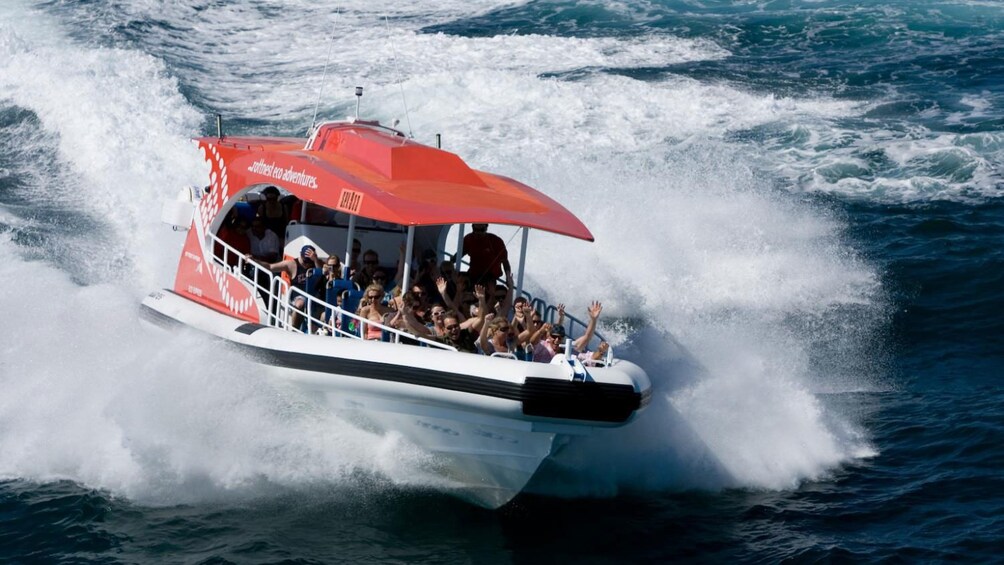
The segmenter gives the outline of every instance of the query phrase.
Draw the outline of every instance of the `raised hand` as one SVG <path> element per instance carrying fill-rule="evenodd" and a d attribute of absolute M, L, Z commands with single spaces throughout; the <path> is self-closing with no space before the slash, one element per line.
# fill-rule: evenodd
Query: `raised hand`
<path fill-rule="evenodd" d="M 590 306 L 588 311 L 590 318 L 594 320 L 598 318 L 602 310 L 602 304 L 598 301 L 594 301 Z"/>
<path fill-rule="evenodd" d="M 447 281 L 441 276 L 436 279 L 436 286 L 440 294 L 445 296 L 447 289 Z"/>
<path fill-rule="evenodd" d="M 486 297 L 486 288 L 482 285 L 476 285 L 474 292 L 476 298 L 480 301 L 484 301 Z"/>

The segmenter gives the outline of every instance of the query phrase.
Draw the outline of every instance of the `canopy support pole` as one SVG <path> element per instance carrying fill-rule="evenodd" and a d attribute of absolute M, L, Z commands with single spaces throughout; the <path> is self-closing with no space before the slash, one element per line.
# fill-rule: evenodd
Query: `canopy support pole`
<path fill-rule="evenodd" d="M 459 274 L 461 271 L 463 251 L 463 242 L 465 234 L 465 226 L 467 225 L 462 223 L 458 225 L 458 232 L 457 247 L 454 264 L 455 273 Z"/>
<path fill-rule="evenodd" d="M 403 265 L 402 286 L 401 290 L 402 296 L 410 290 L 411 267 L 414 244 L 415 226 L 408 226 L 407 239 Z M 395 334 L 395 343 L 400 343 L 400 334 Z"/>
<path fill-rule="evenodd" d="M 404 262 L 403 266 L 402 287 L 402 295 L 410 290 L 411 261 L 413 252 L 415 228 L 414 226 L 408 226 L 407 238 Z"/>
<path fill-rule="evenodd" d="M 349 215 L 349 222 L 347 234 L 346 249 L 343 261 L 342 260 L 343 273 L 343 277 L 345 280 L 349 279 L 351 264 L 351 255 L 353 244 L 356 219 L 356 215 Z"/>
<path fill-rule="evenodd" d="M 528 244 L 529 227 L 522 227 L 521 250 L 517 273 L 517 286 L 514 298 L 522 296 L 524 279 L 526 253 Z"/>

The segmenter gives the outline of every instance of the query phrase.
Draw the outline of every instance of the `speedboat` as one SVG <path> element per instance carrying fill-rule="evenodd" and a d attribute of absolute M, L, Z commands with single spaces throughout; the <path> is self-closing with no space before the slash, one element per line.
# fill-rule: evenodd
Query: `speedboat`
<path fill-rule="evenodd" d="M 142 301 L 141 318 L 161 328 L 188 328 L 205 334 L 269 367 L 268 373 L 294 384 L 353 423 L 383 433 L 396 433 L 432 455 L 429 459 L 450 493 L 487 508 L 499 508 L 521 492 L 542 463 L 573 442 L 600 429 L 627 425 L 644 409 L 650 397 L 650 381 L 643 369 L 609 351 L 597 361 L 559 353 L 548 363 L 524 361 L 505 354 L 485 355 L 460 352 L 448 344 L 359 317 L 355 307 L 362 291 L 341 276 L 321 292 L 305 293 L 219 236 L 229 214 L 246 213 L 266 188 L 278 187 L 294 216 L 285 226 L 283 254 L 296 259 L 304 245 L 313 246 L 321 258 L 340 253 L 347 272 L 355 240 L 389 261 L 380 261 L 407 289 L 415 276 L 413 257 L 434 255 L 463 269 L 461 242 L 466 224 L 484 223 L 515 228 L 521 234 L 520 255 L 510 284 L 550 323 L 557 323 L 557 309 L 522 288 L 530 230 L 540 230 L 592 242 L 593 236 L 579 219 L 545 194 L 515 180 L 471 168 L 456 154 L 417 142 L 397 130 L 375 122 L 351 119 L 317 124 L 307 138 L 233 137 L 222 134 L 194 139 L 210 169 L 208 187 L 188 187 L 165 205 L 161 219 L 178 230 L 187 230 L 173 286 L 152 292 Z M 568 335 L 565 351 L 588 325 L 569 315 L 563 321 Z M 362 339 L 360 325 L 378 326 L 382 339 Z M 310 272 L 307 278 L 316 282 L 320 273 Z M 290 319 L 295 310 L 300 314 L 297 325 Z"/>

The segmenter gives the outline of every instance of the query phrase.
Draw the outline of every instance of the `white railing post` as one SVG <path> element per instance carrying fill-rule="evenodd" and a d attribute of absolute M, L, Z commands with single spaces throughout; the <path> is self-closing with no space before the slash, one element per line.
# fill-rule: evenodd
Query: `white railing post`
<path fill-rule="evenodd" d="M 343 279 L 348 280 L 352 261 L 351 254 L 353 246 L 354 235 L 356 219 L 356 215 L 350 215 L 348 229 L 347 233 L 346 250 L 342 263 L 343 267 Z"/>
<path fill-rule="evenodd" d="M 401 287 L 402 296 L 410 290 L 411 264 L 411 260 L 414 250 L 414 242 L 415 226 L 408 226 L 405 255 L 403 263 L 402 288 Z M 400 335 L 396 333 L 395 342 L 400 343 Z M 402 307 L 404 303 L 402 298 Z"/>
<path fill-rule="evenodd" d="M 465 226 L 467 225 L 462 223 L 458 225 L 458 235 L 454 266 L 455 272 L 459 274 L 461 272 L 463 251 L 463 243 L 465 232 Z"/>
<path fill-rule="evenodd" d="M 521 247 L 519 263 L 517 273 L 517 286 L 514 298 L 522 296 L 524 280 L 525 264 L 526 253 L 528 245 L 528 241 L 529 227 L 523 227 L 522 232 Z"/>
<path fill-rule="evenodd" d="M 406 293 L 410 288 L 411 261 L 414 250 L 414 238 L 415 230 L 414 226 L 409 226 L 408 228 L 405 255 L 403 264 L 402 287 L 402 294 Z"/>

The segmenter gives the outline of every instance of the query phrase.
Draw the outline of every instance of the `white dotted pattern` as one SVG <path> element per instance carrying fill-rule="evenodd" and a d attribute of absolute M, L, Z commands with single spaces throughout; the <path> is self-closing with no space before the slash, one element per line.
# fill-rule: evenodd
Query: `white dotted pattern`
<path fill-rule="evenodd" d="M 211 165 L 210 182 L 211 192 L 202 198 L 199 204 L 198 218 L 201 225 L 200 233 L 204 234 L 209 232 L 212 222 L 229 198 L 229 190 L 227 170 L 226 165 L 216 146 L 208 145 L 203 144 L 200 148 L 205 161 Z M 223 268 L 218 265 L 208 263 L 206 258 L 212 256 L 205 247 L 206 238 L 199 237 L 202 248 L 203 262 L 219 290 L 223 301 L 229 310 L 235 313 L 245 313 L 250 309 L 253 303 L 252 298 L 248 297 L 238 301 L 229 291 L 231 279 Z"/>

